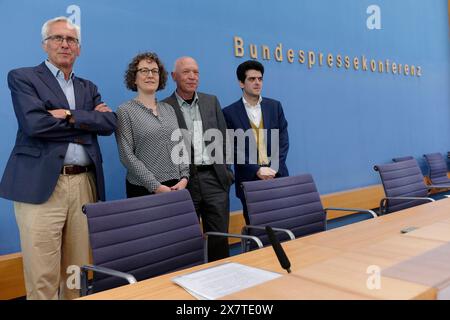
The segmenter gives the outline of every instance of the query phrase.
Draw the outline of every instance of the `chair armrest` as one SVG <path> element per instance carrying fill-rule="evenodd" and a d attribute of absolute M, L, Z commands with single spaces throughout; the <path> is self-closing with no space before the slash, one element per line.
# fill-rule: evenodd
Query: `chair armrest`
<path fill-rule="evenodd" d="M 91 265 L 84 265 L 80 267 L 81 271 L 81 279 L 82 277 L 81 286 L 81 291 L 80 296 L 84 296 L 87 295 L 88 291 L 87 286 L 87 271 L 91 271 L 116 277 L 121 278 L 125 280 L 130 284 L 133 284 L 138 282 L 132 274 L 122 272 L 108 268 L 99 266 Z"/>
<path fill-rule="evenodd" d="M 289 236 L 291 240 L 293 240 L 295 239 L 295 235 L 293 234 L 291 230 L 283 228 L 273 228 L 272 226 L 272 230 L 280 232 L 284 232 Z M 245 229 L 251 229 L 264 230 L 265 232 L 265 226 L 247 225 L 245 225 L 242 229 L 242 233 L 246 232 L 245 231 Z"/>
<path fill-rule="evenodd" d="M 337 211 L 345 211 L 354 212 L 352 211 L 367 213 L 371 214 L 373 217 L 374 218 L 378 217 L 378 216 L 373 210 L 354 208 L 346 208 L 332 207 L 331 207 L 324 208 L 325 213 L 326 212 L 330 210 Z"/>
<path fill-rule="evenodd" d="M 242 246 L 243 244 L 242 248 L 243 250 L 245 246 L 244 244 L 245 240 L 252 240 L 257 244 L 258 248 L 263 248 L 263 245 L 260 239 L 254 236 L 238 234 L 225 233 L 221 232 L 216 232 L 210 231 L 204 233 L 204 260 L 206 264 L 208 261 L 208 256 L 207 252 L 208 244 L 208 237 L 211 236 L 218 236 L 234 238 L 240 238 L 241 240 Z"/>
<path fill-rule="evenodd" d="M 430 202 L 435 202 L 435 200 L 431 198 L 427 197 L 385 197 L 380 200 L 380 214 L 384 214 L 388 211 L 386 211 L 387 207 L 386 204 L 386 200 L 422 200 Z"/>
<path fill-rule="evenodd" d="M 136 283 L 137 281 L 133 275 L 128 273 L 121 272 L 113 269 L 92 265 L 84 265 L 81 267 L 81 271 L 91 271 L 100 273 L 120 278 L 127 280 L 130 284 Z"/>
<path fill-rule="evenodd" d="M 450 188 L 450 184 L 438 185 L 430 184 L 432 185 L 426 185 L 428 189 L 434 189 L 432 188 L 441 189 L 448 189 Z"/>
<path fill-rule="evenodd" d="M 425 200 L 430 202 L 434 202 L 437 200 L 427 197 L 386 197 L 381 200 L 387 199 L 388 200 Z"/>

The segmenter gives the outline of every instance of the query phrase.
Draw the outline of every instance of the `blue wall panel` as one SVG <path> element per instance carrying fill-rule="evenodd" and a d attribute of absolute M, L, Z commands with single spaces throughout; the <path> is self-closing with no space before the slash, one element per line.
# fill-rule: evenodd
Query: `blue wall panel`
<path fill-rule="evenodd" d="M 312 173 L 322 194 L 379 183 L 378 175 L 371 169 L 375 163 L 387 162 L 394 156 L 412 155 L 419 159 L 426 152 L 446 152 L 450 150 L 449 93 L 449 46 L 447 1 L 330 0 L 238 1 L 179 0 L 127 1 L 0 0 L 0 27 L 3 31 L 0 65 L 0 128 L 2 135 L 0 158 L 0 172 L 4 168 L 14 141 L 17 126 L 6 81 L 7 72 L 12 68 L 35 65 L 46 58 L 40 46 L 40 28 L 45 20 L 60 15 L 71 16 L 66 11 L 70 5 L 76 5 L 81 9 L 82 51 L 73 71 L 97 84 L 104 99 L 113 109 L 134 95 L 123 86 L 123 75 L 129 61 L 137 52 L 150 50 L 158 53 L 170 70 L 176 57 L 189 54 L 199 61 L 201 76 L 200 91 L 217 94 L 223 107 L 233 102 L 241 95 L 235 76 L 235 67 L 249 56 L 248 44 L 256 44 L 261 55 L 260 45 L 271 47 L 272 58 L 266 62 L 259 57 L 266 67 L 264 94 L 282 101 L 289 124 L 291 143 L 288 165 L 292 174 L 307 172 Z M 327 66 L 326 57 L 329 52 L 336 59 L 337 55 L 372 59 L 421 66 L 422 76 L 408 76 L 341 68 Z M 124 170 L 119 161 L 114 137 L 100 138 L 103 153 L 108 199 L 124 198 Z M 19 251 L 20 245 L 11 202 L 0 198 L 0 254 Z M 306 63 L 288 63 L 286 55 L 287 49 L 312 51 L 325 54 L 323 67 L 316 63 L 310 70 Z M 366 20 L 371 16 L 365 11 L 374 3 L 381 9 L 381 30 L 368 30 Z M 244 58 L 234 57 L 234 36 L 244 39 Z M 279 42 L 283 45 L 284 60 L 278 63 L 272 56 Z M 167 88 L 158 94 L 160 99 L 174 91 L 174 84 L 169 79 Z M 239 202 L 232 196 L 232 210 L 240 209 Z"/>

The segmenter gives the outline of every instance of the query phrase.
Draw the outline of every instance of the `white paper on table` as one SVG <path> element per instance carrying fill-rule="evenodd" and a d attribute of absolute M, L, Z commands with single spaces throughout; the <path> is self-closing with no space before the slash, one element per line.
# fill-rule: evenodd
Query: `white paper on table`
<path fill-rule="evenodd" d="M 228 262 L 220 265 L 172 278 L 172 281 L 185 289 L 185 290 L 198 299 L 213 300 L 274 279 L 281 277 L 281 274 L 247 266 L 237 263 Z"/>

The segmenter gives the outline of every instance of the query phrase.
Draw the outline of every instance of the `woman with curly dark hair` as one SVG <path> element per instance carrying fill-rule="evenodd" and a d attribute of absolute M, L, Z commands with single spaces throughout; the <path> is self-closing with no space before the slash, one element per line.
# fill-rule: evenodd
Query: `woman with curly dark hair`
<path fill-rule="evenodd" d="M 157 193 L 168 192 L 185 188 L 187 184 L 189 175 L 189 164 L 178 161 L 184 154 L 176 153 L 178 159 L 172 159 L 172 151 L 177 149 L 178 141 L 172 141 L 171 137 L 174 130 L 179 129 L 177 120 L 174 110 L 169 104 L 162 102 L 157 102 L 156 92 L 164 88 L 167 80 L 167 73 L 163 64 L 155 53 L 147 52 L 138 55 L 132 59 L 125 74 L 125 83 L 127 88 L 138 93 L 135 98 L 122 104 L 117 110 L 118 124 L 116 135 L 121 163 L 127 168 L 126 185 L 127 198 Z"/>

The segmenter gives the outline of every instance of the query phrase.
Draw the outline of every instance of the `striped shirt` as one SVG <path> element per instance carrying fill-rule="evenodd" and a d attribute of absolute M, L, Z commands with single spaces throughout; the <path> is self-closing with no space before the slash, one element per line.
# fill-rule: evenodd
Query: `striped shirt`
<path fill-rule="evenodd" d="M 184 145 L 183 141 L 171 141 L 171 136 L 174 130 L 179 128 L 175 112 L 171 106 L 163 102 L 157 102 L 158 116 L 155 116 L 152 111 L 138 101 L 133 99 L 121 105 L 117 111 L 118 123 L 116 134 L 120 159 L 122 163 L 127 169 L 127 179 L 130 183 L 147 188 L 150 192 L 154 192 L 161 184 L 161 182 L 184 177 L 189 177 L 189 165 L 184 163 L 178 164 L 173 162 L 171 156 L 173 150 L 180 150 L 180 144 Z M 183 155 L 181 150 L 179 155 Z"/>

